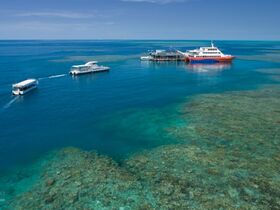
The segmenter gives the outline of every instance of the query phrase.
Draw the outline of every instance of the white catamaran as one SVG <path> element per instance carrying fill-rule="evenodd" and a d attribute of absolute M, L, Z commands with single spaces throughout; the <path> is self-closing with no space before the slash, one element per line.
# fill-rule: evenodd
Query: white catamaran
<path fill-rule="evenodd" d="M 73 65 L 71 69 L 70 74 L 75 75 L 91 73 L 98 72 L 106 71 L 110 70 L 110 68 L 105 66 L 99 66 L 97 61 L 91 61 L 87 63 L 82 65 Z"/>

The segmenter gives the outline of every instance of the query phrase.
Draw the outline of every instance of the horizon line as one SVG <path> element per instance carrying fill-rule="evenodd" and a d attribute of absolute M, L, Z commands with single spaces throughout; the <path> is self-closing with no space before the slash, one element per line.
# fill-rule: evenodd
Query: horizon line
<path fill-rule="evenodd" d="M 213 42 L 218 41 L 280 41 L 280 39 L 149 39 L 143 38 L 145 39 L 124 38 L 108 39 L 96 39 L 98 38 L 92 39 L 86 39 L 82 38 L 78 39 L 63 39 L 59 38 L 39 39 L 34 38 L 20 39 L 1 39 L 0 37 L 0 41 L 215 41 Z"/>

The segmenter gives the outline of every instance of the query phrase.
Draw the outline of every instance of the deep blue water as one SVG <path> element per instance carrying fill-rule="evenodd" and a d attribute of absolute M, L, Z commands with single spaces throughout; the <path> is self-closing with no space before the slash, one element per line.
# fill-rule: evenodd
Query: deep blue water
<path fill-rule="evenodd" d="M 255 89 L 261 85 L 277 83 L 270 76 L 257 70 L 262 69 L 280 68 L 280 63 L 274 56 L 280 49 L 280 42 L 217 41 L 216 45 L 226 53 L 232 54 L 237 57 L 231 65 L 189 65 L 183 62 L 157 63 L 141 62 L 139 58 L 140 54 L 152 49 L 166 49 L 173 47 L 182 50 L 191 49 L 204 45 L 209 45 L 208 41 L 0 41 L 0 170 L 30 162 L 51 150 L 68 146 L 76 146 L 89 150 L 95 150 L 116 158 L 123 157 L 128 154 L 160 145 L 170 143 L 154 131 L 150 133 L 146 131 L 152 126 L 148 123 L 154 115 L 145 110 L 164 110 L 168 107 L 181 102 L 187 97 L 196 94 L 238 90 Z M 85 63 L 90 60 L 99 60 L 101 64 L 112 67 L 110 72 L 101 73 L 73 78 L 67 74 L 72 65 Z M 11 85 L 27 78 L 40 78 L 39 88 L 31 93 L 17 98 L 11 95 Z M 52 78 L 47 77 L 66 73 L 64 77 Z"/>

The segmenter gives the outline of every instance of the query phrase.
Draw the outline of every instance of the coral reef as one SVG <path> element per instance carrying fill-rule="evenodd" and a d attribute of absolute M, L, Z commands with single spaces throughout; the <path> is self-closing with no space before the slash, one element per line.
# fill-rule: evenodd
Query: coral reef
<path fill-rule="evenodd" d="M 180 151 L 174 152 L 173 156 L 187 156 L 186 160 L 178 161 L 181 163 L 187 163 L 187 160 L 192 161 L 190 165 L 195 168 L 199 168 L 199 172 L 194 177 L 202 177 L 201 180 L 205 182 L 201 188 L 205 192 L 207 184 L 214 184 L 208 189 L 215 190 L 236 200 L 232 200 L 232 207 L 243 206 L 247 206 L 251 209 L 280 209 L 280 169 L 279 153 L 280 147 L 280 100 L 279 96 L 280 92 L 279 86 L 271 86 L 255 91 L 232 92 L 221 94 L 215 94 L 201 95 L 194 98 L 183 108 L 183 115 L 189 120 L 189 124 L 184 128 L 170 128 L 170 132 L 174 133 L 179 139 L 191 141 L 192 147 L 188 146 L 185 150 L 181 147 L 185 154 L 175 155 Z M 207 195 L 215 195 L 211 191 Z M 236 194 L 240 197 L 237 201 Z M 222 208 L 229 208 L 227 205 Z"/>
<path fill-rule="evenodd" d="M 109 206 L 113 209 L 129 209 L 135 209 L 142 204 L 136 201 L 140 200 L 143 193 L 141 185 L 133 175 L 126 171 L 119 168 L 117 164 L 109 158 L 100 156 L 93 152 L 84 152 L 74 148 L 66 148 L 53 154 L 53 158 L 45 167 L 41 174 L 41 179 L 28 191 L 19 196 L 17 196 L 8 204 L 11 209 L 58 209 L 105 209 Z"/>
<path fill-rule="evenodd" d="M 218 94 L 208 94 L 196 96 L 180 106 L 179 119 L 173 116 L 168 118 L 177 122 L 164 123 L 164 127 L 145 132 L 149 135 L 159 131 L 165 136 L 176 139 L 177 144 L 161 146 L 153 149 L 134 154 L 121 163 L 117 163 L 108 157 L 101 156 L 94 152 L 87 152 L 72 148 L 67 148 L 53 153 L 49 159 L 43 165 L 39 178 L 33 186 L 22 193 L 18 193 L 4 204 L 2 209 L 117 209 L 121 210 L 136 209 L 213 209 L 276 210 L 280 208 L 280 86 L 269 86 L 259 90 L 249 91 L 230 92 Z M 129 125 L 129 121 L 123 121 L 123 125 Z M 154 123 L 162 124 L 157 119 Z"/>

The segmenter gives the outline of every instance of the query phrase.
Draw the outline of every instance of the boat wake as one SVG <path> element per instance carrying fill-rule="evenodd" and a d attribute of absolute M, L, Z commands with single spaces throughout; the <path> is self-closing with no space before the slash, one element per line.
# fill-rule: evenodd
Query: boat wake
<path fill-rule="evenodd" d="M 3 109 L 6 109 L 10 107 L 18 98 L 18 96 L 15 97 L 9 101 L 6 105 L 4 105 Z"/>
<path fill-rule="evenodd" d="M 63 77 L 67 75 L 65 74 L 61 74 L 59 75 L 53 75 L 48 77 L 49 79 Z"/>
<path fill-rule="evenodd" d="M 58 75 L 52 75 L 47 77 L 39 78 L 38 80 L 50 79 L 62 77 L 66 76 L 66 74 L 60 74 Z"/>

